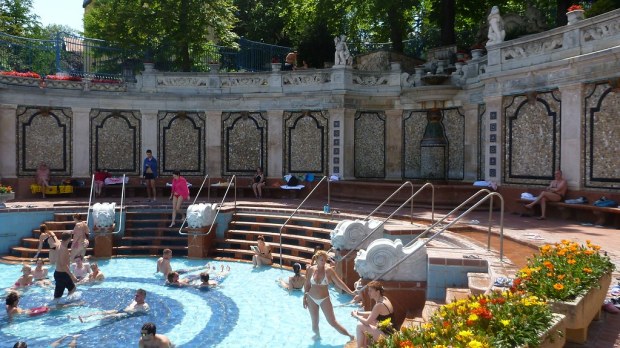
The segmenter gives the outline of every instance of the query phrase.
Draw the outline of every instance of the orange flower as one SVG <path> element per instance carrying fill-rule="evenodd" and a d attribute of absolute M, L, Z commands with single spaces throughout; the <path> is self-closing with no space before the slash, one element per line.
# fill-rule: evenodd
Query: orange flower
<path fill-rule="evenodd" d="M 592 273 L 592 269 L 585 267 L 584 266 L 583 271 L 586 273 Z"/>
<path fill-rule="evenodd" d="M 576 263 L 576 260 L 572 259 L 568 259 L 567 262 L 568 264 L 572 265 Z"/>
<path fill-rule="evenodd" d="M 562 284 L 558 283 L 555 283 L 553 287 L 557 290 L 559 291 L 565 288 L 564 287 Z"/>

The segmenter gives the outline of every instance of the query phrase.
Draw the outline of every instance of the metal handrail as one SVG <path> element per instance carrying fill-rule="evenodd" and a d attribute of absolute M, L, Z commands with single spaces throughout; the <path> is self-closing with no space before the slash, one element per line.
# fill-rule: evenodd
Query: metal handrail
<path fill-rule="evenodd" d="M 198 191 L 192 203 L 192 205 L 195 204 L 200 194 L 205 183 L 205 182 L 209 176 L 209 174 L 207 174 L 204 178 Z M 187 213 L 186 213 L 181 225 L 179 229 L 179 233 L 181 233 L 182 229 L 184 226 L 187 220 Z"/>
<path fill-rule="evenodd" d="M 179 234 L 184 235 L 208 235 L 210 234 L 220 212 L 220 211 L 224 204 L 224 202 L 232 184 L 234 188 L 233 190 L 234 192 L 234 208 L 236 211 L 237 193 L 237 180 L 236 175 L 233 175 L 229 183 L 228 182 L 227 188 L 222 199 L 221 203 L 219 203 L 215 216 L 211 225 L 209 229 L 206 233 L 194 232 L 188 232 L 186 233 L 182 231 L 183 225 L 179 230 Z M 203 183 L 204 185 L 204 180 Z"/>
<path fill-rule="evenodd" d="M 328 206 L 330 201 L 330 197 L 329 180 L 327 176 L 323 176 L 323 177 L 311 191 L 298 206 L 288 218 L 282 225 L 279 230 L 279 237 L 280 243 L 279 241 L 280 255 L 280 268 L 284 267 L 283 266 L 282 249 L 283 249 L 282 245 L 282 232 L 284 228 L 287 224 L 298 211 L 301 207 L 315 191 L 320 185 L 323 181 L 327 181 L 328 189 Z"/>
<path fill-rule="evenodd" d="M 340 257 L 338 261 L 341 261 L 347 258 L 352 252 L 357 250 L 365 241 L 369 239 L 378 228 L 382 226 L 394 215 L 404 206 L 411 201 L 412 203 L 412 209 L 413 207 L 413 198 L 419 194 L 424 189 L 430 185 L 432 189 L 432 198 L 431 202 L 432 208 L 432 221 L 434 221 L 434 185 L 431 183 L 426 183 L 417 191 L 413 194 L 413 184 L 412 187 L 412 195 L 394 211 L 382 222 L 377 226 L 367 235 L 345 254 L 344 256 Z M 385 202 L 390 198 L 407 183 L 404 183 L 398 190 L 384 201 Z M 364 220 L 373 214 L 378 208 L 367 216 Z M 413 219 L 411 217 L 411 223 L 413 223 Z M 413 208 L 412 213 L 413 215 Z"/>
<path fill-rule="evenodd" d="M 369 214 L 364 218 L 363 217 L 362 221 L 366 221 L 367 220 L 376 212 L 382 207 L 403 188 L 407 185 L 411 186 L 411 191 L 413 196 L 414 189 L 413 185 L 410 181 L 406 181 L 399 187 L 388 197 L 381 203 Z M 413 222 L 413 202 L 411 205 L 411 222 Z"/>
<path fill-rule="evenodd" d="M 443 226 L 442 229 L 426 240 L 408 255 L 404 257 L 378 276 L 373 279 L 374 280 L 380 279 L 402 263 L 408 258 L 441 234 L 458 221 L 487 200 L 490 199 L 490 211 L 492 212 L 493 197 L 498 196 L 501 202 L 500 215 L 500 262 L 503 262 L 503 228 L 504 206 L 504 200 L 502 195 L 496 192 L 491 192 L 485 189 L 479 191 L 452 211 L 452 213 L 475 197 L 478 193 L 486 191 L 488 194 L 482 198 L 472 206 L 447 225 Z M 424 233 L 445 219 L 449 214 L 427 229 Z M 418 239 L 416 238 L 403 247 L 404 248 L 413 244 Z M 489 222 L 489 244 L 487 248 L 490 249 L 490 219 Z M 362 290 L 366 287 L 365 285 Z"/>
<path fill-rule="evenodd" d="M 95 232 L 99 235 L 112 234 L 117 234 L 121 232 L 123 224 L 123 211 L 125 195 L 125 182 L 126 174 L 123 174 L 122 181 L 121 200 L 119 214 L 119 220 L 118 229 L 115 231 L 105 232 L 107 231 L 97 232 Z M 91 184 L 91 195 L 93 187 Z M 90 208 L 90 202 L 89 204 L 89 210 Z M 93 176 L 93 181 L 94 179 L 94 174 Z"/>

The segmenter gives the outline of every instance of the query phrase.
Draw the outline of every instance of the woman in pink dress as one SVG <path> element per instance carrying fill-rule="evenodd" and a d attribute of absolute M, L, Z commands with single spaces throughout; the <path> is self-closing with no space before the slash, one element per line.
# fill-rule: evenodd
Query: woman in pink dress
<path fill-rule="evenodd" d="M 41 187 L 42 197 L 45 198 L 45 193 L 48 186 L 49 188 L 50 176 L 50 170 L 49 166 L 45 163 L 41 162 L 37 168 L 36 175 L 36 180 L 37 184 Z"/>
<path fill-rule="evenodd" d="M 179 171 L 173 171 L 173 177 L 171 194 L 169 199 L 172 200 L 172 221 L 169 227 L 173 227 L 175 224 L 177 211 L 181 210 L 182 202 L 185 200 L 189 199 L 189 190 L 186 179 L 181 176 Z"/>

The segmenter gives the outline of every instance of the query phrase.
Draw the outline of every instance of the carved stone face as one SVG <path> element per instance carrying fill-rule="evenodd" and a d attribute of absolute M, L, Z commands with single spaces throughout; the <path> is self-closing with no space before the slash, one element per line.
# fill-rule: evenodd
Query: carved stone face
<path fill-rule="evenodd" d="M 93 215 L 94 225 L 101 228 L 105 228 L 113 226 L 115 219 L 115 203 L 98 203 L 93 206 Z"/>

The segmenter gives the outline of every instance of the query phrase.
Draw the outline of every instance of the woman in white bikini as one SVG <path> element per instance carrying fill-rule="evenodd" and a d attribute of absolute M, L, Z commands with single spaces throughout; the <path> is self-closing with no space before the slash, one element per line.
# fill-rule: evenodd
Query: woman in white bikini
<path fill-rule="evenodd" d="M 312 266 L 308 268 L 304 288 L 303 304 L 310 312 L 312 323 L 312 327 L 314 334 L 313 339 L 317 340 L 320 339 L 320 335 L 318 323 L 319 308 L 321 309 L 328 323 L 340 333 L 347 336 L 352 340 L 355 338 L 339 323 L 336 320 L 329 294 L 328 287 L 330 281 L 347 293 L 353 295 L 353 291 L 349 289 L 345 283 L 338 276 L 332 267 L 327 264 L 328 254 L 323 250 L 319 250 L 314 254 L 313 259 Z"/>
<path fill-rule="evenodd" d="M 47 242 L 49 249 L 49 258 L 50 264 L 56 264 L 56 250 L 60 243 L 54 232 L 50 231 L 45 224 L 40 224 L 40 232 L 38 248 L 37 252 L 33 258 L 37 259 L 40 253 L 44 242 Z"/>

